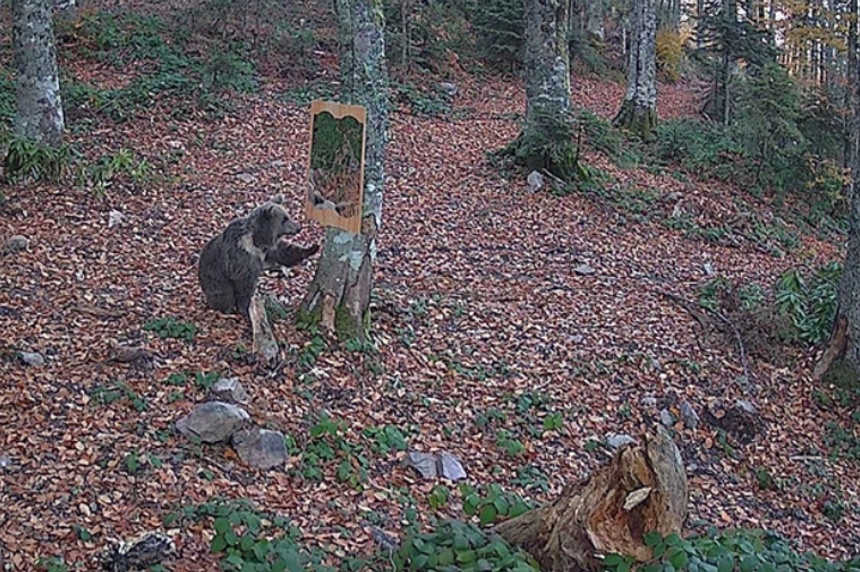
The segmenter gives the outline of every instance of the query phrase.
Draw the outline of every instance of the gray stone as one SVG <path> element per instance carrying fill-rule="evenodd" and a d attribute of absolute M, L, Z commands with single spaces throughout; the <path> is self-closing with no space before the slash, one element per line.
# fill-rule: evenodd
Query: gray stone
<path fill-rule="evenodd" d="M 288 453 L 284 435 L 276 431 L 255 428 L 237 431 L 232 438 L 232 444 L 239 457 L 245 464 L 265 470 L 284 465 L 288 458 Z"/>
<path fill-rule="evenodd" d="M 243 405 L 248 404 L 249 397 L 245 389 L 237 378 L 221 378 L 211 388 L 212 395 L 225 402 Z"/>
<path fill-rule="evenodd" d="M 121 224 L 125 220 L 125 216 L 119 211 L 115 210 L 110 210 L 108 218 L 108 228 L 110 229 Z"/>
<path fill-rule="evenodd" d="M 417 452 L 409 452 L 404 462 L 406 466 L 410 467 L 417 471 L 424 479 L 431 479 L 438 476 L 437 460 L 435 455 L 427 453 Z"/>
<path fill-rule="evenodd" d="M 441 88 L 447 92 L 449 96 L 454 97 L 458 92 L 458 86 L 452 82 L 448 81 L 443 81 L 438 84 L 440 88 Z"/>
<path fill-rule="evenodd" d="M 752 404 L 752 403 L 746 400 L 739 399 L 735 403 L 736 408 L 737 408 L 748 414 L 753 415 L 757 415 L 757 410 Z"/>
<path fill-rule="evenodd" d="M 586 263 L 583 263 L 572 270 L 579 275 L 591 275 L 595 274 L 596 270 Z"/>
<path fill-rule="evenodd" d="M 35 367 L 43 366 L 45 363 L 45 359 L 40 353 L 36 352 L 18 352 L 18 356 L 23 363 L 28 366 Z"/>
<path fill-rule="evenodd" d="M 0 455 L 0 471 L 6 471 L 12 467 L 12 461 L 10 457 L 6 455 Z"/>
<path fill-rule="evenodd" d="M 188 438 L 196 437 L 205 443 L 214 443 L 226 441 L 233 433 L 239 429 L 242 423 L 250 419 L 248 413 L 235 405 L 221 402 L 215 401 L 198 405 L 191 413 L 176 422 L 176 429 Z"/>
<path fill-rule="evenodd" d="M 618 449 L 624 446 L 629 444 L 636 443 L 636 440 L 631 436 L 627 434 L 608 433 L 605 438 L 606 443 L 610 448 L 614 449 Z"/>
<path fill-rule="evenodd" d="M 545 179 L 544 175 L 537 171 L 533 171 L 527 176 L 527 181 L 531 192 L 534 193 L 538 192 L 543 187 L 545 183 Z"/>
<path fill-rule="evenodd" d="M 675 191 L 667 194 L 662 197 L 663 202 L 675 202 L 680 201 L 683 197 L 683 193 L 679 191 Z"/>
<path fill-rule="evenodd" d="M 21 235 L 14 235 L 7 240 L 4 248 L 6 252 L 11 253 L 17 253 L 25 250 L 29 248 L 30 243 L 29 239 Z"/>
<path fill-rule="evenodd" d="M 671 413 L 666 409 L 662 409 L 660 412 L 660 420 L 663 425 L 667 427 L 670 427 L 674 425 L 675 420 Z"/>
<path fill-rule="evenodd" d="M 643 408 L 650 409 L 656 409 L 657 405 L 657 399 L 652 396 L 646 396 L 641 399 L 641 404 Z"/>
<path fill-rule="evenodd" d="M 466 479 L 467 475 L 463 466 L 459 459 L 455 456 L 446 452 L 441 452 L 438 456 L 439 464 L 441 467 L 441 475 L 450 480 L 456 482 L 456 481 Z"/>
<path fill-rule="evenodd" d="M 257 182 L 257 177 L 251 174 L 247 173 L 241 173 L 235 176 L 242 182 L 246 184 L 251 184 Z"/>
<path fill-rule="evenodd" d="M 680 408 L 681 417 L 685 426 L 689 429 L 695 430 L 698 426 L 700 419 L 698 414 L 689 402 L 685 401 L 681 403 Z"/>

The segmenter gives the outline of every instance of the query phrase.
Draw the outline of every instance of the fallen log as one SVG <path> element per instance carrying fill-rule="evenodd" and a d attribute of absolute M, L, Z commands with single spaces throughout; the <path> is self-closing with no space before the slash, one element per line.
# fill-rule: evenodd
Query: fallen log
<path fill-rule="evenodd" d="M 558 499 L 498 525 L 494 531 L 512 544 L 522 547 L 538 561 L 545 572 L 593 571 L 601 568 L 601 556 L 610 553 L 622 554 L 643 562 L 653 558 L 652 549 L 644 544 L 644 534 L 655 531 L 664 536 L 680 532 L 687 515 L 689 493 L 685 470 L 678 448 L 664 430 L 659 427 L 656 435 L 644 434 L 642 443 L 632 443 L 618 450 L 609 462 L 588 478 L 566 486 Z"/>

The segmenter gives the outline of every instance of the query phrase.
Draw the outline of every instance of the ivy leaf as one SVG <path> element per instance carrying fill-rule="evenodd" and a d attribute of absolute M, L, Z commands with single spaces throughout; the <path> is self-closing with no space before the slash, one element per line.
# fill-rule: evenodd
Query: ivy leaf
<path fill-rule="evenodd" d="M 479 518 L 482 525 L 487 525 L 495 522 L 498 513 L 496 507 L 492 504 L 487 504 L 482 507 L 480 511 Z"/>
<path fill-rule="evenodd" d="M 614 567 L 623 562 L 624 558 L 620 555 L 615 553 L 611 553 L 605 557 L 603 562 L 606 567 Z"/>

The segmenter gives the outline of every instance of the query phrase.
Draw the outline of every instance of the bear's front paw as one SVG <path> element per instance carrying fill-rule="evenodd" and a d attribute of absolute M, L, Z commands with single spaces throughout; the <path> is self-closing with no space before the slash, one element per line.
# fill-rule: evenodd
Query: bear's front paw
<path fill-rule="evenodd" d="M 320 245 L 318 244 L 314 244 L 309 247 L 305 248 L 305 253 L 308 257 L 311 256 L 319 251 Z"/>

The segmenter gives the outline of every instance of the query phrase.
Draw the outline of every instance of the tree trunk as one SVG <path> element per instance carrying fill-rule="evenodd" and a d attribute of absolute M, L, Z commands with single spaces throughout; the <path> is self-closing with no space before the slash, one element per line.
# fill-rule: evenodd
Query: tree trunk
<path fill-rule="evenodd" d="M 525 0 L 525 52 L 524 67 L 527 100 L 526 125 L 533 124 L 538 114 L 544 112 L 559 114 L 566 114 L 570 108 L 570 70 L 569 66 L 567 0 Z"/>
<path fill-rule="evenodd" d="M 596 554 L 619 553 L 643 562 L 652 557 L 652 550 L 642 542 L 646 533 L 656 531 L 664 536 L 681 532 L 687 513 L 689 494 L 685 470 L 678 448 L 661 428 L 655 436 L 645 434 L 642 444 L 627 445 L 616 453 L 610 462 L 586 480 L 568 485 L 556 500 L 496 526 L 496 531 L 510 543 L 520 546 L 534 557 L 545 572 L 569 572 L 601 569 L 601 563 Z"/>
<path fill-rule="evenodd" d="M 605 38 L 605 31 L 604 27 L 605 15 L 605 5 L 603 0 L 592 0 L 586 3 L 586 9 L 585 25 L 586 31 L 590 39 L 597 39 L 602 42 Z"/>
<path fill-rule="evenodd" d="M 363 341 L 368 334 L 370 322 L 369 305 L 372 286 L 372 272 L 376 254 L 376 235 L 381 222 L 385 155 L 388 121 L 388 74 L 385 61 L 384 36 L 384 16 L 377 0 L 336 0 L 339 23 L 342 101 L 367 107 L 367 116 L 362 229 L 360 235 L 333 228 L 327 229 L 324 246 L 313 281 L 303 302 L 301 318 L 320 324 L 343 340 L 357 339 Z"/>
<path fill-rule="evenodd" d="M 60 92 L 56 50 L 51 17 L 51 5 L 49 0 L 12 0 L 13 20 L 12 34 L 16 72 L 16 106 L 15 131 L 20 137 L 56 148 L 63 143 L 64 121 Z"/>
<path fill-rule="evenodd" d="M 558 177 L 568 180 L 576 176 L 577 151 L 570 120 L 570 73 L 568 39 L 568 0 L 525 0 L 525 44 L 524 73 L 526 88 L 526 116 L 522 131 L 516 140 L 507 147 L 507 152 L 514 156 L 520 164 L 531 170 L 546 170 Z"/>
<path fill-rule="evenodd" d="M 628 55 L 627 90 L 621 109 L 615 119 L 616 125 L 625 128 L 647 140 L 651 138 L 657 123 L 656 105 L 657 101 L 656 72 L 656 27 L 655 0 L 635 0 L 632 10 L 630 49 Z"/>
<path fill-rule="evenodd" d="M 705 42 L 705 25 L 706 15 L 705 0 L 697 0 L 696 17 L 696 41 L 698 49 L 702 49 Z"/>
<path fill-rule="evenodd" d="M 825 378 L 828 382 L 843 386 L 857 387 L 860 383 L 860 194 L 857 183 L 849 185 L 848 194 L 849 215 L 848 244 L 838 296 L 838 308 L 830 341 L 813 373 L 814 378 Z M 851 167 L 856 181 L 860 170 L 860 150 L 858 146 L 858 128 L 860 124 L 860 51 L 856 16 L 858 12 L 858 0 L 852 0 L 850 7 L 853 18 L 849 20 L 849 101 L 851 105 L 846 146 L 846 160 Z"/>

